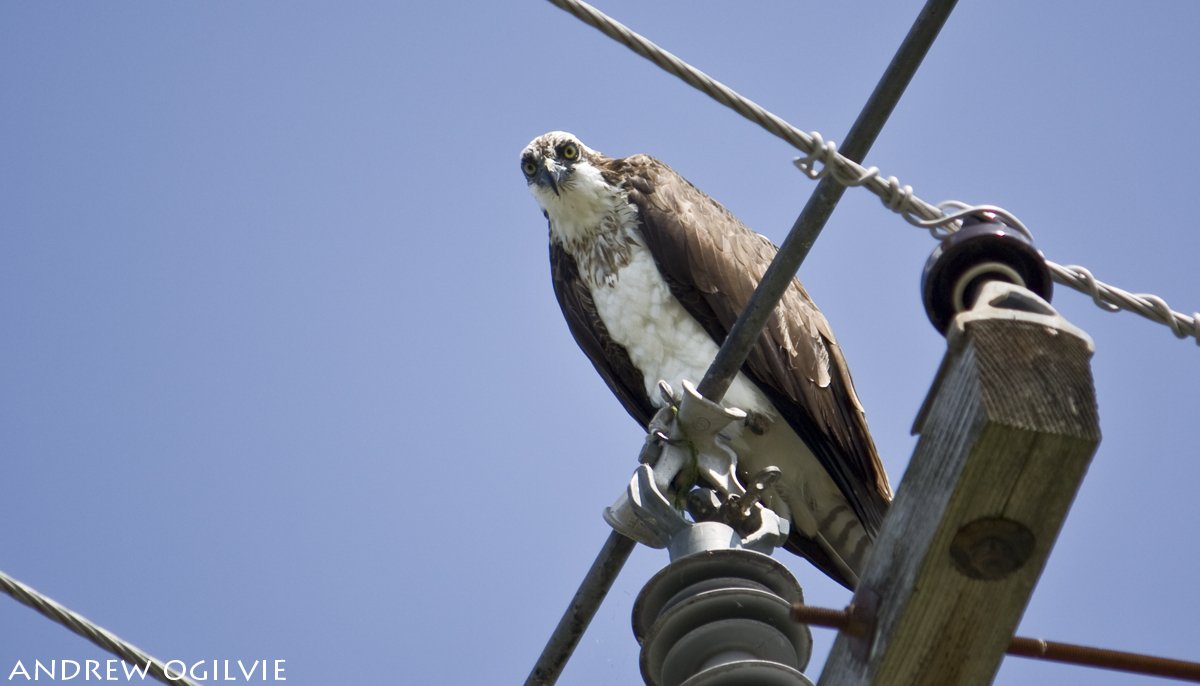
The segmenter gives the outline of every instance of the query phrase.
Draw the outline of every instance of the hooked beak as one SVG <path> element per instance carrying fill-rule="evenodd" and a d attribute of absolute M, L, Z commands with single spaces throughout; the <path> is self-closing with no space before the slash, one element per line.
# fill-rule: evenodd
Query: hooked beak
<path fill-rule="evenodd" d="M 538 182 L 542 183 L 549 186 L 557 197 L 559 194 L 557 173 L 551 171 L 549 160 L 546 164 L 540 171 L 537 178 Z"/>

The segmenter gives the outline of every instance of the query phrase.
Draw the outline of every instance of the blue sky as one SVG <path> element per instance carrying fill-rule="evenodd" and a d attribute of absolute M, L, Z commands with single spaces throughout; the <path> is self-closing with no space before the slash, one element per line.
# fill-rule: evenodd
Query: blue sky
<path fill-rule="evenodd" d="M 550 290 L 545 223 L 518 170 L 517 153 L 537 134 L 564 129 L 612 157 L 644 152 L 660 158 L 778 244 L 815 185 L 791 166 L 793 149 L 547 3 L 6 3 L 0 7 L 0 543 L 0 568 L 164 660 L 284 659 L 291 683 L 512 683 L 522 681 L 608 531 L 600 516 L 632 474 L 641 435 L 571 340 Z M 929 200 L 1000 204 L 1025 220 L 1046 256 L 1131 291 L 1157 293 L 1179 310 L 1200 309 L 1193 214 L 1200 6 L 1153 0 L 1141 3 L 962 2 L 867 159 Z M 1086 297 L 1059 286 L 1053 304 L 1096 339 L 1095 374 L 1104 439 L 1020 627 L 1021 634 L 1197 660 L 1196 550 L 1200 349 L 1136 315 L 1103 313 Z M 921 2 L 824 3 L 611 2 L 597 6 L 797 126 L 840 141 L 920 8 Z M 799 274 L 839 335 L 892 483 L 899 483 L 915 442 L 908 430 L 945 349 L 921 308 L 917 279 L 934 242 L 861 190 L 850 190 Z M 665 552 L 637 549 L 561 680 L 563 684 L 640 684 L 628 614 L 640 586 L 666 562 Z M 108 655 L 21 605 L 0 598 L 0 669 L 6 677 L 16 660 L 107 659 Z M 1151 679 L 1008 659 L 996 684 L 1151 684 Z M 849 595 L 799 559 L 780 552 L 815 605 L 842 606 Z M 833 636 L 815 629 L 814 680 Z"/>

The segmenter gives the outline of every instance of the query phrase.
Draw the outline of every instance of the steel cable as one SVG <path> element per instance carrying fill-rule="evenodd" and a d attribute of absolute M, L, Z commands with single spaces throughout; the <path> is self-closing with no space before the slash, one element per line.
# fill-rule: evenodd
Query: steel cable
<path fill-rule="evenodd" d="M 81 615 L 70 610 L 0 571 L 0 588 L 19 602 L 36 610 L 45 616 L 59 623 L 103 649 L 135 665 L 148 665 L 147 672 L 156 679 L 166 684 L 190 686 L 200 686 L 181 674 L 170 677 L 164 664 L 104 629 L 94 624 Z"/>
<path fill-rule="evenodd" d="M 1012 220 L 1014 227 L 1029 235 L 1028 229 L 1012 214 L 993 206 L 971 206 L 952 201 L 936 207 L 915 196 L 911 186 L 902 185 L 895 176 L 884 178 L 876 167 L 866 168 L 839 153 L 834 142 L 825 142 L 818 132 L 805 133 L 695 68 L 581 0 L 548 0 L 553 4 L 577 17 L 672 74 L 802 151 L 806 156 L 795 159 L 797 165 L 809 178 L 818 179 L 830 175 L 847 186 L 863 186 L 878 196 L 886 207 L 899 214 L 912 225 L 929 230 L 934 237 L 939 239 L 956 229 L 960 217 L 977 212 L 990 212 L 1001 216 L 1006 222 Z M 1200 346 L 1200 312 L 1189 316 L 1171 309 L 1163 299 L 1151 294 L 1134 294 L 1096 280 L 1087 269 L 1077 266 L 1065 266 L 1046 260 L 1054 281 L 1091 296 L 1099 307 L 1108 311 L 1127 310 L 1167 326 L 1180 338 L 1192 336 Z M 955 207 L 955 212 L 947 214 L 943 207 Z"/>

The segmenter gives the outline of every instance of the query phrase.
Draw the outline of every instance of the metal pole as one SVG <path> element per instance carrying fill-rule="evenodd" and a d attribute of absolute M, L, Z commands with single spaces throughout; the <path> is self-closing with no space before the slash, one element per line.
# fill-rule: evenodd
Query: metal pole
<path fill-rule="evenodd" d="M 524 686 L 550 686 L 555 683 L 597 610 L 635 546 L 635 541 L 613 531 L 597 556 L 527 679 Z"/>
<path fill-rule="evenodd" d="M 769 314 L 777 303 L 845 190 L 845 186 L 827 176 L 820 182 L 721 348 L 697 390 L 706 398 L 719 402 L 759 336 Z M 928 0 L 847 136 L 842 148 L 843 154 L 859 162 L 864 158 L 958 0 Z M 526 686 L 553 686 L 635 544 L 632 540 L 614 532 L 603 547 L 548 642 L 526 682 Z"/>
<path fill-rule="evenodd" d="M 705 398 L 719 402 L 748 356 L 772 311 L 793 278 L 847 187 L 828 174 L 820 181 L 739 318 L 735 323 L 697 390 Z M 958 0 L 929 0 L 924 7 L 848 134 L 840 149 L 843 155 L 857 162 L 862 162 Z"/>

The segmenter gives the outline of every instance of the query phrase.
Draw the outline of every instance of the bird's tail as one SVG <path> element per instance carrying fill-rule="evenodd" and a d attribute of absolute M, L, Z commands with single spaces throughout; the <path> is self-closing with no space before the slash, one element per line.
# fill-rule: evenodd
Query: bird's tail
<path fill-rule="evenodd" d="M 849 589 L 854 589 L 870 555 L 873 541 L 851 508 L 845 503 L 830 511 L 818 524 L 818 531 L 811 537 L 804 535 L 797 527 L 793 528 L 784 547 L 791 552 L 806 558 L 820 570 Z"/>

